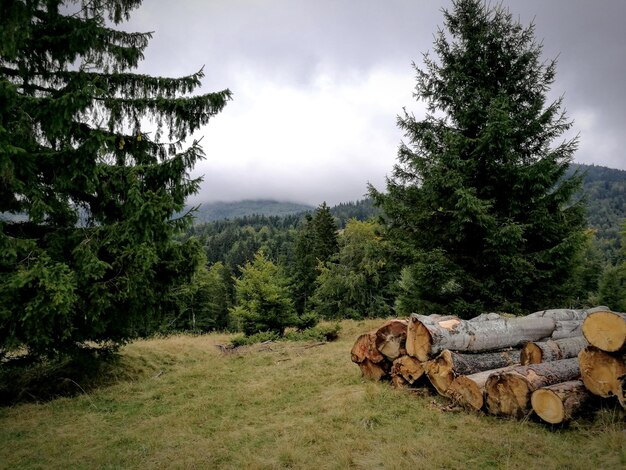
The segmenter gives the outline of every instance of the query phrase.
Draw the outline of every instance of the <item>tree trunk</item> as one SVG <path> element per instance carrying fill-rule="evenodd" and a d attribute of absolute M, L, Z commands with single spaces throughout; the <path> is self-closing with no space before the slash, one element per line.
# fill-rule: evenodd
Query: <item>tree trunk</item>
<path fill-rule="evenodd" d="M 575 380 L 552 385 L 535 390 L 532 394 L 531 399 L 532 408 L 541 419 L 551 424 L 558 424 L 566 422 L 572 419 L 577 412 L 590 400 L 591 396 L 581 380 Z"/>
<path fill-rule="evenodd" d="M 583 334 L 591 345 L 608 352 L 617 352 L 626 349 L 626 313 L 612 312 L 608 310 L 591 313 L 585 321 L 582 327 Z"/>
<path fill-rule="evenodd" d="M 392 378 L 398 376 L 402 377 L 409 385 L 414 384 L 424 373 L 424 368 L 422 363 L 416 359 L 408 355 L 404 355 L 396 359 L 393 363 L 391 370 L 391 374 Z"/>
<path fill-rule="evenodd" d="M 360 335 L 353 346 L 351 352 L 351 360 L 358 364 L 367 360 L 372 363 L 379 363 L 383 361 L 384 357 L 378 350 L 376 346 L 376 331 L 371 332 Z"/>
<path fill-rule="evenodd" d="M 395 388 L 402 388 L 407 386 L 408 382 L 400 375 L 393 375 L 392 373 L 391 378 L 391 385 Z"/>
<path fill-rule="evenodd" d="M 488 378 L 485 386 L 486 402 L 489 413 L 496 415 L 510 416 L 521 418 L 529 411 L 531 394 L 537 389 L 545 386 L 576 379 L 580 374 L 577 358 L 571 358 L 562 360 L 531 365 L 514 367 L 512 370 L 493 374 Z"/>
<path fill-rule="evenodd" d="M 417 340 L 416 336 L 418 332 L 417 330 L 417 326 L 419 322 L 435 323 L 439 321 L 443 321 L 455 319 L 459 318 L 451 315 L 441 315 L 435 314 L 427 316 L 412 313 L 408 321 L 406 343 L 406 351 L 409 356 L 416 357 Z"/>
<path fill-rule="evenodd" d="M 582 379 L 587 389 L 594 394 L 603 397 L 617 396 L 621 403 L 626 399 L 623 395 L 621 382 L 623 377 L 626 376 L 626 356 L 610 354 L 592 346 L 589 346 L 581 351 L 578 356 Z"/>
<path fill-rule="evenodd" d="M 382 380 L 388 374 L 389 368 L 389 364 L 386 360 L 378 363 L 374 363 L 368 359 L 364 359 L 363 361 L 358 363 L 360 369 L 364 378 L 376 381 Z"/>
<path fill-rule="evenodd" d="M 586 347 L 588 343 L 584 337 L 580 336 L 578 337 L 560 339 L 555 341 L 551 340 L 544 342 L 528 342 L 522 347 L 520 359 L 521 365 L 537 364 L 543 362 L 547 362 L 577 357 L 580 351 Z"/>
<path fill-rule="evenodd" d="M 418 315 L 412 314 L 409 323 L 409 330 L 412 334 L 407 333 L 407 352 L 421 361 L 426 361 L 432 356 L 446 349 L 468 352 L 478 352 L 517 346 L 529 341 L 534 341 L 550 336 L 555 329 L 555 321 L 550 318 L 529 317 L 515 318 L 503 318 L 486 321 L 468 321 L 455 318 L 436 322 L 421 321 Z"/>
<path fill-rule="evenodd" d="M 618 389 L 618 398 L 619 402 L 624 409 L 626 409 L 626 375 L 625 375 L 621 377 L 620 383 Z"/>
<path fill-rule="evenodd" d="M 395 319 L 387 322 L 376 330 L 376 334 L 375 345 L 378 351 L 387 358 L 392 361 L 402 355 L 406 354 L 406 339 L 408 320 L 401 320 Z"/>
<path fill-rule="evenodd" d="M 588 314 L 588 310 L 558 309 L 552 309 L 548 310 L 538 311 L 527 315 L 527 317 L 542 318 L 551 318 L 556 321 L 569 321 L 573 320 L 580 321 L 584 320 Z"/>
<path fill-rule="evenodd" d="M 583 320 L 555 320 L 555 328 L 550 337 L 553 340 L 558 340 L 567 338 L 578 337 L 582 336 L 582 328 Z"/>
<path fill-rule="evenodd" d="M 487 380 L 492 374 L 509 370 L 518 366 L 509 366 L 507 367 L 484 371 L 469 375 L 461 375 L 454 379 L 447 390 L 447 395 L 458 404 L 468 409 L 479 411 L 484 405 L 484 396 L 485 384 Z"/>
<path fill-rule="evenodd" d="M 462 354 L 454 352 L 448 350 L 444 350 L 435 358 L 425 363 L 424 368 L 430 381 L 437 391 L 442 395 L 447 396 L 447 391 L 454 379 L 461 375 L 469 375 L 487 370 L 491 370 L 519 363 L 520 355 L 519 350 L 511 350 L 507 351 L 477 354 Z"/>

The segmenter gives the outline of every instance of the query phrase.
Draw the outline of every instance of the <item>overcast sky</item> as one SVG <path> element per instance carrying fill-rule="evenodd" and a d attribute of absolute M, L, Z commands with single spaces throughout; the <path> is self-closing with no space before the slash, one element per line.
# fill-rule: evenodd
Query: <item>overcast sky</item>
<path fill-rule="evenodd" d="M 200 201 L 269 198 L 316 204 L 326 201 L 330 204 L 361 199 L 366 192 L 367 181 L 384 190 L 384 176 L 391 171 L 402 135 L 396 126 L 396 117 L 404 107 L 422 117 L 424 107 L 412 97 L 415 81 L 411 62 L 421 63 L 422 53 L 432 49 L 434 32 L 443 24 L 441 7 L 450 7 L 450 1 L 418 0 L 145 0 L 124 29 L 155 32 L 140 71 L 163 76 L 184 76 L 206 66 L 202 92 L 231 88 L 235 98 L 200 134 L 208 158 L 196 167 L 195 173 L 204 175 Z M 544 43 L 544 59 L 558 58 L 557 77 L 550 96 L 565 95 L 565 106 L 581 139 L 576 162 L 626 169 L 626 153 L 623 148 L 626 123 L 626 0 L 503 0 L 504 5 L 525 24 L 536 22 L 536 38 Z"/>

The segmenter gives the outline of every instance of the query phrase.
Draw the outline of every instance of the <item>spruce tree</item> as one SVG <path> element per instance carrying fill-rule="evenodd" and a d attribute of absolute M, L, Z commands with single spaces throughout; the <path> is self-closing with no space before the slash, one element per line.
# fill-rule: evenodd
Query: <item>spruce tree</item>
<path fill-rule="evenodd" d="M 397 122 L 408 140 L 399 147 L 398 158 L 384 194 L 371 189 L 372 194 L 387 214 L 389 231 L 406 266 L 402 273 L 398 306 L 403 313 L 416 310 L 426 314 L 440 311 L 469 315 L 486 310 L 525 311 L 564 304 L 578 252 L 584 241 L 584 216 L 582 204 L 572 199 L 580 186 L 580 176 L 564 177 L 577 145 L 576 139 L 553 144 L 571 125 L 562 106 L 562 98 L 548 104 L 546 96 L 554 81 L 556 62 L 541 60 L 542 46 L 534 40 L 534 25 L 522 26 L 504 7 L 477 0 L 455 0 L 450 11 L 444 11 L 445 28 L 437 33 L 434 43 L 435 58 L 425 53 L 423 69 L 414 65 L 417 72 L 416 99 L 426 102 L 428 113 L 422 121 L 405 111 Z"/>
<path fill-rule="evenodd" d="M 186 197 L 198 190 L 199 180 L 190 178 L 188 172 L 203 154 L 198 142 L 184 144 L 193 132 L 222 110 L 231 95 L 228 90 L 196 96 L 190 94 L 201 85 L 202 70 L 182 78 L 155 77 L 134 73 L 152 34 L 115 30 L 141 2 L 137 0 L 92 0 L 86 1 L 34 0 L 2 2 L 0 9 L 0 235 L 0 353 L 25 345 L 32 353 L 52 355 L 73 350 L 88 341 L 115 344 L 148 332 L 173 305 L 172 289 L 189 281 L 201 259 L 198 245 L 192 241 L 177 244 L 172 237 L 189 222 L 189 217 L 177 215 L 184 207 Z"/>
<path fill-rule="evenodd" d="M 303 224 L 299 231 L 295 244 L 295 250 L 293 273 L 295 302 L 297 311 L 301 314 L 307 312 L 309 301 L 315 289 L 315 282 L 317 278 L 319 263 L 327 262 L 339 249 L 337 233 L 337 226 L 328 206 L 324 201 L 315 211 L 312 216 L 307 213 Z"/>

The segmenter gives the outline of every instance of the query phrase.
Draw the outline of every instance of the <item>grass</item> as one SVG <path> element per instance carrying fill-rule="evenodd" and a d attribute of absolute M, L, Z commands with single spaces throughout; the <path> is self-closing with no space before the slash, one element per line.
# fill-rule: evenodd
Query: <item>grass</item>
<path fill-rule="evenodd" d="M 349 349 L 358 334 L 379 325 L 381 321 L 343 322 L 340 340 L 328 344 L 285 342 L 253 345 L 225 354 L 217 347 L 233 338 L 225 335 L 182 336 L 134 342 L 123 349 L 119 360 L 108 373 L 109 385 L 92 388 L 78 384 L 88 392 L 72 397 L 0 408 L 0 468 L 86 468 L 243 468 L 250 469 L 295 468 L 339 469 L 350 468 L 471 468 L 554 469 L 623 468 L 626 464 L 626 435 L 623 412 L 612 406 L 598 412 L 592 420 L 580 420 L 566 428 L 552 429 L 531 420 L 521 422 L 462 412 L 446 411 L 445 401 L 436 396 L 392 389 L 388 384 L 364 382 L 357 367 L 350 362 Z"/>

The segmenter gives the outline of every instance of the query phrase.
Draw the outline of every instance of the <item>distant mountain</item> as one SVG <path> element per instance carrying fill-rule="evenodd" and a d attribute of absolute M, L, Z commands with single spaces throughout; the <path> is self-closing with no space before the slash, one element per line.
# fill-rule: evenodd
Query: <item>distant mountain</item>
<path fill-rule="evenodd" d="M 239 218 L 252 215 L 277 216 L 285 216 L 310 211 L 314 209 L 314 207 L 307 205 L 289 202 L 281 202 L 273 200 L 245 200 L 233 202 L 209 202 L 201 203 L 199 208 L 194 214 L 195 224 L 222 220 Z"/>

